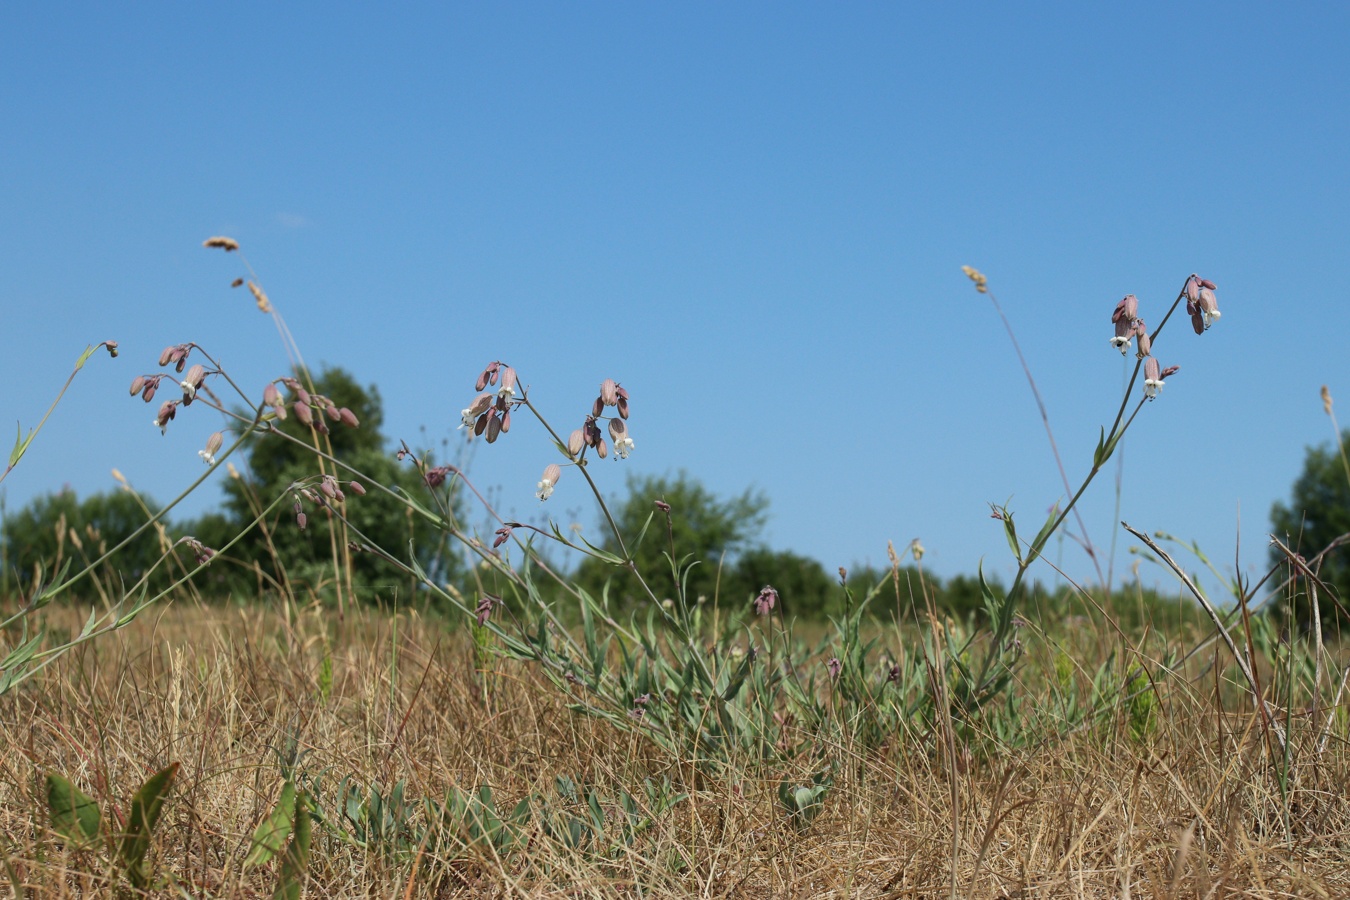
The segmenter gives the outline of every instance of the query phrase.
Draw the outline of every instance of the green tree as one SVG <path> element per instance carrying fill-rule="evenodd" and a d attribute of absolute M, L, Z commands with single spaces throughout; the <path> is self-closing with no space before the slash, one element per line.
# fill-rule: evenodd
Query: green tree
<path fill-rule="evenodd" d="M 264 508 L 298 482 L 328 472 L 340 479 L 346 498 L 341 507 L 345 516 L 371 543 L 404 560 L 410 552 L 436 581 L 455 579 L 461 567 L 458 556 L 435 525 L 370 483 L 362 483 L 367 493 L 360 495 L 345 484 L 355 477 L 324 462 L 315 453 L 315 445 L 363 473 L 371 481 L 402 491 L 424 506 L 432 506 L 426 484 L 410 461 L 399 463 L 382 432 L 383 414 L 381 397 L 376 386 L 363 387 L 345 369 L 329 367 L 314 379 L 314 391 L 351 410 L 361 424 L 355 428 L 333 423 L 325 439 L 290 415 L 278 427 L 299 442 L 267 434 L 246 443 L 247 473 L 226 482 L 223 508 L 192 523 L 198 538 L 216 548 L 234 538 Z M 308 525 L 299 529 L 290 497 L 265 520 L 265 530 L 256 530 L 229 550 L 230 561 L 244 564 L 231 583 L 235 590 L 256 586 L 260 572 L 262 584 L 289 585 L 300 592 L 315 591 L 326 597 L 345 559 L 350 559 L 353 585 L 359 598 L 370 601 L 406 598 L 415 588 L 409 577 L 374 553 L 345 552 L 346 542 L 359 540 L 355 534 L 344 534 L 339 521 L 307 502 L 302 502 Z M 454 506 L 445 486 L 440 488 L 451 510 Z"/>
<path fill-rule="evenodd" d="M 21 587 L 30 583 L 37 565 L 53 571 L 70 559 L 73 571 L 98 558 L 134 533 L 159 508 L 151 501 L 121 490 L 94 494 L 81 501 L 72 489 L 38 496 L 14 513 L 5 516 L 0 532 L 3 542 L 7 584 L 12 575 Z M 96 573 L 111 590 L 133 584 L 162 557 L 162 545 L 153 528 L 144 533 L 105 563 Z"/>
<path fill-rule="evenodd" d="M 1350 532 L 1350 476 L 1345 467 L 1342 449 L 1350 440 L 1350 429 L 1341 434 L 1341 446 L 1327 445 L 1307 448 L 1302 472 L 1294 483 L 1290 502 L 1274 504 L 1271 515 L 1273 535 L 1307 558 L 1317 554 L 1339 537 Z M 1333 550 L 1324 557 L 1320 573 L 1322 580 L 1334 589 L 1342 605 L 1350 596 L 1350 547 L 1342 546 Z M 1301 621 L 1306 622 L 1310 616 L 1310 605 L 1307 596 L 1301 592 L 1293 599 L 1291 612 Z M 1338 606 L 1331 598 L 1319 597 L 1319 604 L 1324 620 L 1331 621 L 1338 615 Z M 1283 555 L 1275 549 L 1270 556 L 1272 564 L 1283 563 Z"/>
<path fill-rule="evenodd" d="M 719 586 L 719 577 L 734 569 L 738 555 L 763 529 L 768 501 L 761 493 L 749 489 L 731 499 L 720 499 L 682 470 L 676 477 L 629 477 L 626 498 L 611 505 L 615 521 L 639 570 L 659 600 L 677 596 L 669 555 L 673 537 L 674 559 L 682 568 L 694 562 L 685 579 L 687 597 L 691 602 L 702 596 L 712 600 Z M 626 605 L 646 599 L 637 581 L 622 569 L 589 557 L 580 564 L 575 580 L 585 588 L 597 592 L 609 581 L 611 600 Z M 607 534 L 600 546 L 611 553 L 619 553 L 612 534 Z M 670 505 L 669 528 L 666 514 L 656 507 L 657 500 Z M 646 532 L 640 544 L 636 542 L 646 526 Z M 739 603 L 741 597 L 729 598 Z"/>

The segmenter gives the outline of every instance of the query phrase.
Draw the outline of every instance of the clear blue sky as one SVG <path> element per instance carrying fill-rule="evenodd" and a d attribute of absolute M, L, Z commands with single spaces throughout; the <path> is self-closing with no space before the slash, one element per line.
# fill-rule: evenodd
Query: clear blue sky
<path fill-rule="evenodd" d="M 772 498 L 766 541 L 836 565 L 884 564 L 886 543 L 921 537 L 938 574 L 1010 569 L 1006 543 L 986 503 L 1008 501 L 1031 532 L 1063 491 L 1030 393 L 996 314 L 959 271 L 969 263 L 989 275 L 1039 380 L 1071 479 L 1086 472 L 1099 427 L 1113 416 L 1126 370 L 1108 344 L 1113 304 L 1132 291 L 1152 325 L 1192 270 L 1218 282 L 1223 320 L 1201 339 L 1177 319 L 1154 348 L 1163 363 L 1183 366 L 1126 440 L 1121 518 L 1197 540 L 1230 570 L 1240 516 L 1244 567 L 1264 561 L 1270 504 L 1287 495 L 1307 446 L 1331 438 L 1317 390 L 1328 383 L 1350 423 L 1346 293 L 1350 13 L 1344 4 L 400 4 L 166 4 L 7 4 L 0 11 L 0 291 L 4 312 L 1 419 L 34 425 L 85 343 L 116 338 L 123 357 L 94 359 L 5 488 L 9 508 L 68 483 L 81 493 L 113 488 L 112 467 L 164 502 L 202 470 L 196 451 L 218 423 L 194 406 L 161 437 L 125 388 L 170 342 L 199 341 L 254 391 L 286 368 L 276 333 L 243 292 L 227 289 L 239 261 L 199 246 L 214 233 L 237 237 L 310 361 L 343 365 L 384 393 L 388 435 L 423 444 L 452 434 L 483 364 L 498 357 L 514 365 L 561 428 L 573 428 L 606 376 L 632 391 L 634 457 L 599 468 L 602 483 L 619 490 L 625 474 L 688 471 L 724 496 L 755 486 Z M 511 513 L 599 527 L 574 476 L 541 508 L 532 493 L 542 467 L 556 458 L 539 429 L 519 418 L 507 440 L 475 452 L 471 474 Z M 1104 477 L 1082 507 L 1093 541 L 1111 542 L 1113 478 Z M 1091 566 L 1070 544 L 1062 559 L 1073 576 L 1091 578 Z M 186 510 L 209 507 L 214 488 Z"/>

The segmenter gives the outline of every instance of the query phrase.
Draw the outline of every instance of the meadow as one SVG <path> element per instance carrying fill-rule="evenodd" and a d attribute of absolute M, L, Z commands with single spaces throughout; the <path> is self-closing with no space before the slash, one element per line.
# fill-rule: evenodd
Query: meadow
<path fill-rule="evenodd" d="M 135 377 L 130 402 L 151 404 L 165 429 L 211 408 L 234 423 L 206 440 L 208 476 L 254 446 L 285 446 L 304 466 L 270 494 L 235 471 L 242 525 L 213 537 L 174 534 L 165 509 L 150 509 L 124 541 L 69 529 L 52 560 L 16 577 L 2 614 L 0 856 L 13 896 L 344 897 L 1350 897 L 1350 764 L 1346 653 L 1322 621 L 1337 599 L 1319 575 L 1321 554 L 1287 552 L 1261 581 L 1218 577 L 1226 596 L 1210 598 L 1173 556 L 1185 550 L 1154 534 L 1131 532 L 1176 582 L 1175 602 L 1161 605 L 1138 587 L 1074 587 L 1050 603 L 1035 581 L 1045 551 L 1168 375 L 1149 351 L 1180 308 L 1203 340 L 1220 315 L 1215 285 L 1192 274 L 1150 332 L 1131 296 L 1109 311 L 1117 349 L 1135 352 L 1134 374 L 1080 484 L 1031 530 L 996 505 L 1016 574 L 1007 586 L 978 575 L 979 608 L 959 615 L 939 605 L 918 543 L 889 549 L 890 566 L 860 584 L 842 571 L 827 621 L 798 621 L 787 589 L 691 590 L 701 560 L 684 548 L 680 506 L 653 496 L 636 523 L 609 508 L 587 464 L 632 450 L 627 422 L 641 402 L 610 378 L 582 402 L 576 430 L 556 429 L 503 361 L 466 375 L 465 428 L 489 444 L 508 438 L 513 418 L 537 421 L 553 455 L 536 483 L 543 502 L 561 477 L 585 479 L 610 533 L 596 544 L 561 529 L 503 520 L 461 467 L 406 446 L 382 450 L 414 478 L 383 477 L 341 449 L 362 418 L 295 366 L 253 397 L 197 343 L 165 348 L 155 373 Z M 394 505 L 436 552 L 375 537 L 380 524 L 357 513 L 372 497 Z M 362 601 L 362 571 L 401 578 L 415 601 L 401 605 Z M 321 534 L 328 560 L 287 568 L 286 534 Z M 250 269 L 236 282 L 290 335 Z M 134 570 L 117 562 L 138 541 L 158 547 L 152 562 Z M 40 436 L 40 425 L 15 445 L 10 471 Z M 218 237 L 207 248 L 238 254 L 234 240 Z M 966 270 L 975 290 L 989 294 L 983 274 Z M 580 578 L 587 564 L 613 578 Z"/>

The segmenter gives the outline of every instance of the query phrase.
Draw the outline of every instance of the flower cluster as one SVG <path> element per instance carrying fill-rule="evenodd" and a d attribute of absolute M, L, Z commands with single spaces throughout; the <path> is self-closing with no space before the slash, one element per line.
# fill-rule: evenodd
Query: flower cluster
<path fill-rule="evenodd" d="M 1144 322 L 1138 315 L 1138 300 L 1132 293 L 1119 301 L 1111 315 L 1115 331 L 1110 343 L 1124 354 L 1135 337 L 1138 341 L 1137 358 L 1144 362 L 1144 398 L 1151 400 L 1157 397 L 1167 378 L 1179 371 L 1179 366 L 1162 367 L 1152 355 L 1151 339 Z M 1178 304 L 1183 297 L 1196 334 L 1202 334 L 1220 317 L 1214 283 L 1193 274 L 1186 279 Z"/>
<path fill-rule="evenodd" d="M 488 443 L 494 443 L 501 433 L 509 432 L 511 421 L 511 407 L 514 402 L 517 406 L 520 402 L 514 400 L 517 381 L 515 369 L 493 360 L 479 375 L 475 388 L 479 393 L 467 408 L 461 411 L 462 427 L 472 428 L 474 436 L 486 436 Z M 489 385 L 498 388 L 495 392 L 482 393 Z"/>
<path fill-rule="evenodd" d="M 334 504 L 344 503 L 347 497 L 342 489 L 344 484 L 353 493 L 359 496 L 365 495 L 366 491 L 363 485 L 356 481 L 341 482 L 333 475 L 324 474 L 320 477 L 315 486 L 303 486 L 296 489 L 293 495 L 293 509 L 298 527 L 304 531 L 307 527 L 308 520 L 302 501 L 306 501 L 316 507 L 332 510 Z"/>
<path fill-rule="evenodd" d="M 323 434 L 330 433 L 326 420 L 354 428 L 359 427 L 360 421 L 349 408 L 337 406 L 331 398 L 318 394 L 312 394 L 294 377 L 285 377 L 266 385 L 263 395 L 263 405 L 270 407 L 272 415 L 279 420 L 285 420 L 291 412 L 300 423 Z M 294 398 L 288 407 L 277 383 L 284 386 Z"/>
<path fill-rule="evenodd" d="M 1193 328 L 1196 334 L 1201 334 L 1210 327 L 1221 315 L 1217 307 L 1216 286 L 1213 282 L 1193 274 L 1187 280 L 1184 290 L 1187 301 L 1186 311 L 1191 317 Z"/>
<path fill-rule="evenodd" d="M 629 395 L 626 389 L 611 379 L 605 379 L 601 384 L 599 393 L 581 427 L 570 434 L 567 448 L 570 456 L 575 459 L 580 457 L 586 447 L 594 449 L 598 457 L 604 460 L 608 455 L 609 447 L 604 438 L 599 422 L 605 418 L 604 412 L 607 407 L 614 407 L 618 415 L 609 417 L 607 429 L 617 459 L 626 459 L 636 445 L 627 430 L 626 421 L 629 415 Z"/>

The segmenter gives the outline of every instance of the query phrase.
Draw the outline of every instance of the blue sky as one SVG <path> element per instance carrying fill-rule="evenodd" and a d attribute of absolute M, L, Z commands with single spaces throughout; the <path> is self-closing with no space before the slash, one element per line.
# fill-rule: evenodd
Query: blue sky
<path fill-rule="evenodd" d="M 886 543 L 921 538 L 936 573 L 1010 570 L 1006 543 L 986 504 L 1008 502 L 1032 531 L 1063 492 L 1032 398 L 996 314 L 959 271 L 967 263 L 988 274 L 1037 377 L 1074 484 L 1117 405 L 1127 370 L 1108 344 L 1112 306 L 1131 291 L 1152 325 L 1192 271 L 1217 281 L 1223 320 L 1200 339 L 1175 319 L 1154 348 L 1162 362 L 1183 367 L 1137 421 L 1124 447 L 1121 519 L 1195 540 L 1231 571 L 1239 525 L 1244 570 L 1264 561 L 1270 504 L 1287 495 L 1306 448 L 1332 436 L 1317 393 L 1327 383 L 1350 422 L 1341 262 L 1347 245 L 1348 10 L 1340 4 L 532 4 L 320 5 L 143 3 L 130 6 L 10 4 L 0 10 L 0 294 L 5 312 L 2 419 L 34 425 L 85 343 L 116 338 L 122 358 L 93 360 L 5 488 L 9 507 L 67 483 L 82 493 L 113 488 L 112 467 L 163 502 L 201 473 L 196 451 L 218 424 L 194 406 L 161 437 L 125 388 L 171 342 L 198 341 L 255 391 L 286 368 L 273 327 L 230 282 L 239 260 L 199 247 L 209 234 L 238 238 L 310 362 L 343 365 L 384 393 L 388 435 L 423 444 L 452 435 L 477 373 L 492 358 L 511 362 L 561 430 L 576 426 L 605 376 L 631 390 L 634 456 L 599 468 L 601 483 L 620 491 L 625 473 L 689 472 L 725 496 L 754 486 L 773 501 L 765 541 L 836 565 L 884 564 Z M 532 496 L 542 466 L 555 459 L 540 430 L 520 420 L 506 440 L 474 452 L 471 475 L 511 514 L 598 526 L 579 479 L 565 477 L 544 508 Z M 1091 539 L 1105 548 L 1113 536 L 1114 469 L 1098 480 L 1082 507 Z M 1073 577 L 1093 577 L 1085 557 L 1066 544 L 1062 563 Z M 1131 564 L 1121 537 L 1116 572 Z M 185 510 L 211 505 L 210 489 Z"/>

